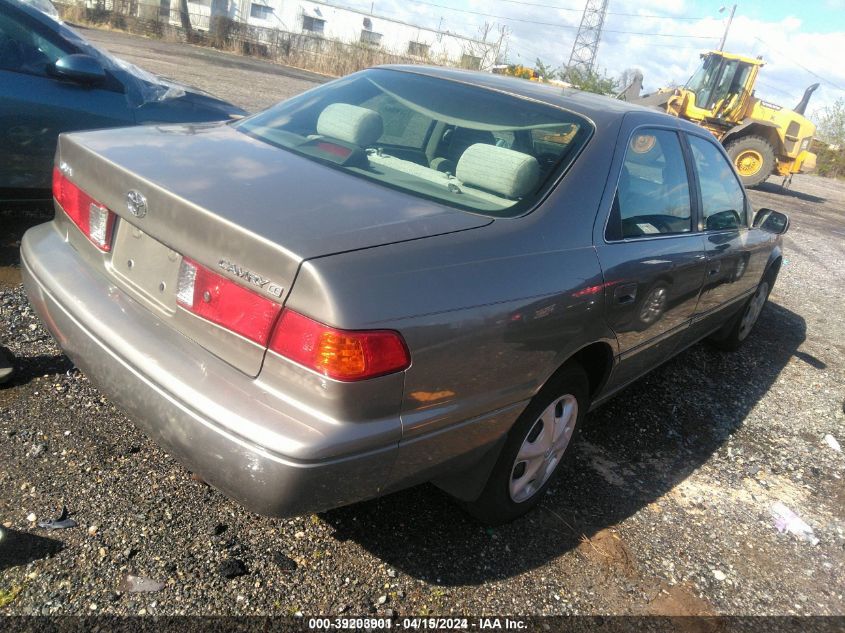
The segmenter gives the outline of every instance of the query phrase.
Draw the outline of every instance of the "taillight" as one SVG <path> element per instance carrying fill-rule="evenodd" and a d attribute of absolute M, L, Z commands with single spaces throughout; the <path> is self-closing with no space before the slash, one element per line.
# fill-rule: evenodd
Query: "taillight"
<path fill-rule="evenodd" d="M 95 246 L 105 252 L 110 251 L 112 234 L 116 216 L 107 208 L 95 200 L 68 179 L 58 168 L 54 167 L 53 172 L 53 195 L 67 215 Z"/>
<path fill-rule="evenodd" d="M 219 325 L 265 347 L 267 346 L 272 328 L 281 309 L 280 305 L 230 280 L 207 269 L 187 258 L 183 258 L 180 268 L 177 292 L 177 302 L 187 310 L 207 320 Z"/>
<path fill-rule="evenodd" d="M 342 330 L 330 327 L 286 308 L 281 316 L 270 341 L 270 349 L 287 358 L 336 380 L 351 381 L 367 379 L 403 370 L 410 366 L 410 356 L 402 337 L 393 330 Z"/>

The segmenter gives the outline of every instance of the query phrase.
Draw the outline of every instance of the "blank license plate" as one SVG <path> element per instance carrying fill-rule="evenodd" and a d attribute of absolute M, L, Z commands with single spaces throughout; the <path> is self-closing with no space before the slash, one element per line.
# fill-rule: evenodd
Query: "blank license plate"
<path fill-rule="evenodd" d="M 118 224 L 112 259 L 112 267 L 116 275 L 125 282 L 137 294 L 169 312 L 176 310 L 176 291 L 181 255 L 159 242 L 128 222 L 121 220 Z"/>

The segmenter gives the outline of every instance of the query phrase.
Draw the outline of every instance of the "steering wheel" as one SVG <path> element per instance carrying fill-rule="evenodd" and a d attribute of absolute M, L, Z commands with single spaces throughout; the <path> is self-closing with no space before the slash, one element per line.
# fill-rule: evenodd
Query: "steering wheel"
<path fill-rule="evenodd" d="M 550 171 L 556 165 L 559 160 L 559 155 L 549 152 L 545 152 L 539 154 L 535 157 L 540 166 L 541 171 L 546 172 Z"/>

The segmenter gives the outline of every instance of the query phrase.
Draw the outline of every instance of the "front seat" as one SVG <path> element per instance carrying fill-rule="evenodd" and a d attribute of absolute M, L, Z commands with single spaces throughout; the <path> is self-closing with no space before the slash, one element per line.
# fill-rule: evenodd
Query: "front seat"
<path fill-rule="evenodd" d="M 464 152 L 471 146 L 476 144 L 495 145 L 495 138 L 491 131 L 456 127 L 446 131 L 441 142 L 440 156 L 434 158 L 429 165 L 434 169 L 454 174 L 457 168 L 457 164 Z"/>

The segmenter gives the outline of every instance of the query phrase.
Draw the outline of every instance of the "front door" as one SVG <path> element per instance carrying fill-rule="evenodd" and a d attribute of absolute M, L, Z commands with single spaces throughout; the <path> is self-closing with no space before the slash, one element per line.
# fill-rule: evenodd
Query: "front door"
<path fill-rule="evenodd" d="M 738 309 L 743 299 L 753 292 L 764 272 L 770 249 L 770 236 L 763 231 L 749 229 L 749 208 L 744 191 L 727 156 L 716 142 L 690 133 L 688 137 L 700 193 L 704 239 L 707 259 L 704 284 L 695 317 L 695 325 L 689 334 L 695 338 L 719 324 L 720 318 L 708 318 L 724 310 Z"/>

